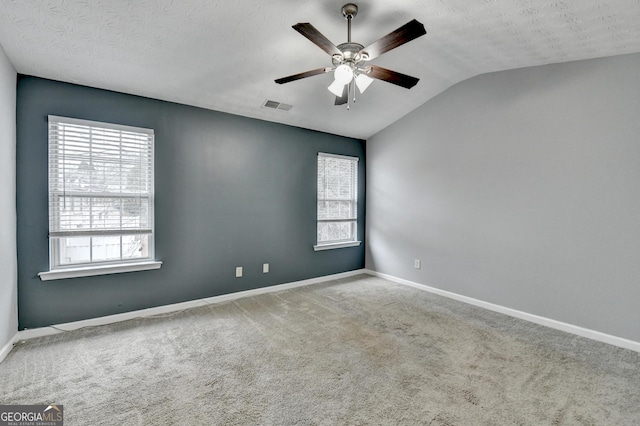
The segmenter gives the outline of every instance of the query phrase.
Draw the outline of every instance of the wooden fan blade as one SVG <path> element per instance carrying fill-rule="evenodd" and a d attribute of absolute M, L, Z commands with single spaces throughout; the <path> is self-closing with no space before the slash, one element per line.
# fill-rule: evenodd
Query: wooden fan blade
<path fill-rule="evenodd" d="M 336 55 L 342 55 L 342 53 L 333 43 L 317 30 L 314 26 L 309 23 L 299 23 L 291 27 L 297 31 L 319 47 L 331 56 Z"/>
<path fill-rule="evenodd" d="M 348 101 L 348 89 L 349 85 L 345 85 L 343 89 L 343 93 L 342 96 L 338 97 L 336 97 L 334 105 L 343 105 L 347 103 Z"/>
<path fill-rule="evenodd" d="M 331 71 L 331 67 L 326 67 L 304 72 L 297 74 L 281 78 L 275 80 L 275 83 L 282 84 L 297 80 L 304 78 L 313 76 L 325 73 Z"/>
<path fill-rule="evenodd" d="M 373 65 L 369 66 L 370 70 L 366 75 L 372 78 L 378 79 L 409 89 L 416 85 L 420 79 L 377 66 Z"/>
<path fill-rule="evenodd" d="M 399 46 L 426 34 L 426 31 L 423 24 L 414 19 L 413 20 L 385 36 L 379 39 L 370 45 L 361 50 L 361 52 L 367 55 L 366 60 L 371 60 Z"/>

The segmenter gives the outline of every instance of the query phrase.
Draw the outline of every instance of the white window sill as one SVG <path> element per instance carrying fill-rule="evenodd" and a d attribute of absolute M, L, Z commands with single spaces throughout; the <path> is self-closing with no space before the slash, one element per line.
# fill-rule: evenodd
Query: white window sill
<path fill-rule="evenodd" d="M 334 243 L 326 244 L 321 244 L 315 245 L 313 246 L 314 250 L 314 251 L 318 251 L 336 249 L 342 248 L 359 246 L 361 243 L 361 241 L 353 241 L 349 242 Z"/>
<path fill-rule="evenodd" d="M 42 281 L 56 280 L 61 279 L 111 274 L 158 269 L 162 266 L 162 261 L 147 261 L 143 262 L 110 265 L 90 266 L 64 269 L 60 269 L 39 273 L 38 275 Z"/>

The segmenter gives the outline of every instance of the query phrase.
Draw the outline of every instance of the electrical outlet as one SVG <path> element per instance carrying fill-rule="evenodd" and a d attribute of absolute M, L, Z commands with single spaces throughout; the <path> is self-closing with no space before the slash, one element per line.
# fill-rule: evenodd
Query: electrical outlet
<path fill-rule="evenodd" d="M 415 259 L 414 262 L 414 268 L 417 269 L 421 269 L 421 261 L 417 259 Z"/>
<path fill-rule="evenodd" d="M 269 271 L 269 263 L 264 263 L 263 266 L 263 273 L 268 273 Z"/>
<path fill-rule="evenodd" d="M 243 275 L 243 267 L 239 266 L 241 267 L 236 267 L 236 277 L 242 277 Z"/>

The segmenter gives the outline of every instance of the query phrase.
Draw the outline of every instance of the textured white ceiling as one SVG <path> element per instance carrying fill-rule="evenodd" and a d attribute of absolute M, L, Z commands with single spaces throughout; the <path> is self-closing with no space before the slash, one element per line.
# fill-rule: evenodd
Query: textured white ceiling
<path fill-rule="evenodd" d="M 365 46 L 414 18 L 424 24 L 428 34 L 377 58 L 372 63 L 420 78 L 418 85 L 409 90 L 377 80 L 349 111 L 333 105 L 334 97 L 326 88 L 332 82 L 332 74 L 320 75 L 282 85 L 275 84 L 274 79 L 332 64 L 329 56 L 290 27 L 297 22 L 309 22 L 337 45 L 346 41 L 346 22 L 339 11 L 346 0 L 303 1 L 299 0 L 1 0 L 0 5 L 0 43 L 19 73 L 38 76 L 187 104 L 307 128 L 366 139 L 452 85 L 481 73 L 529 66 L 640 52 L 640 0 L 371 0 L 356 2 L 360 10 L 353 22 L 352 40 Z M 294 105 L 289 112 L 260 108 L 267 99 Z"/>

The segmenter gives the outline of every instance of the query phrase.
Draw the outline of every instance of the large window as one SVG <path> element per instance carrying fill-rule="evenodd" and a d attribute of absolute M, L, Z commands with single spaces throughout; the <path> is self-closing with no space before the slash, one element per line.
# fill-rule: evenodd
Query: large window
<path fill-rule="evenodd" d="M 138 263 L 154 259 L 154 218 L 153 200 L 154 192 L 153 159 L 154 134 L 153 130 L 53 116 L 49 116 L 49 218 L 50 270 L 81 268 Z"/>
<path fill-rule="evenodd" d="M 317 161 L 317 243 L 314 249 L 318 250 L 354 246 L 361 244 L 357 239 L 357 190 L 358 158 L 323 153 L 319 153 Z"/>

